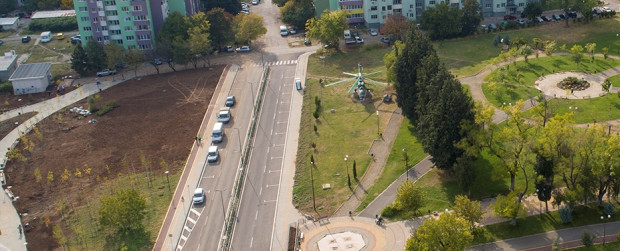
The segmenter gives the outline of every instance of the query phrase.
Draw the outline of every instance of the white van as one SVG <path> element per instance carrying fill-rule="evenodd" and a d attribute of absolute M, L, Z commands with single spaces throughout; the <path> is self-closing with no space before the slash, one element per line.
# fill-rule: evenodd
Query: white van
<path fill-rule="evenodd" d="M 46 42 L 50 42 L 52 38 L 52 36 L 51 31 L 45 31 L 47 32 L 42 32 L 40 36 L 41 40 L 41 42 L 46 43 Z"/>
<path fill-rule="evenodd" d="M 281 27 L 280 25 L 280 32 L 281 36 L 286 36 L 288 35 L 288 31 L 286 26 L 282 25 Z"/>
<path fill-rule="evenodd" d="M 222 142 L 224 135 L 223 127 L 223 123 L 219 122 L 217 122 L 214 126 L 213 130 L 212 131 L 212 143 L 218 143 Z"/>
<path fill-rule="evenodd" d="M 344 30 L 344 38 L 347 39 L 351 39 L 351 35 L 350 30 Z"/>
<path fill-rule="evenodd" d="M 227 123 L 229 122 L 231 118 L 231 114 L 230 109 L 229 107 L 223 107 L 225 108 L 221 108 L 217 116 L 218 122 Z"/>

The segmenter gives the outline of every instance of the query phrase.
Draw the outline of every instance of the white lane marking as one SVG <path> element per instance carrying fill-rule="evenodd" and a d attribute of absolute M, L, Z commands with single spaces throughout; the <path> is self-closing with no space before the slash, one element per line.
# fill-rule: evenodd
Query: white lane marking
<path fill-rule="evenodd" d="M 190 217 L 189 217 L 186 219 L 194 224 L 196 224 L 196 220 L 194 220 Z"/>
<path fill-rule="evenodd" d="M 253 238 L 252 236 L 250 243 L 250 249 L 253 245 Z"/>
<path fill-rule="evenodd" d="M 270 157 L 270 159 L 280 159 L 284 157 L 282 156 L 278 157 Z"/>
<path fill-rule="evenodd" d="M 257 220 L 258 212 L 257 210 L 255 216 L 255 222 Z"/>
<path fill-rule="evenodd" d="M 279 172 L 282 170 L 269 170 L 269 173 L 275 172 Z"/>
<path fill-rule="evenodd" d="M 277 200 L 268 200 L 270 201 L 264 200 L 265 205 L 266 203 L 277 202 Z"/>
<path fill-rule="evenodd" d="M 191 212 L 192 212 L 198 216 L 198 217 L 202 214 L 199 212 L 193 208 L 192 207 Z"/>
<path fill-rule="evenodd" d="M 190 232 L 192 231 L 192 228 L 190 228 L 186 225 L 185 224 L 184 229 Z"/>
<path fill-rule="evenodd" d="M 212 176 L 206 176 L 202 178 L 204 179 L 210 179 L 214 178 L 214 175 L 210 175 Z"/>
<path fill-rule="evenodd" d="M 185 241 L 189 238 L 187 237 L 186 237 L 183 235 L 181 235 L 181 239 Z"/>

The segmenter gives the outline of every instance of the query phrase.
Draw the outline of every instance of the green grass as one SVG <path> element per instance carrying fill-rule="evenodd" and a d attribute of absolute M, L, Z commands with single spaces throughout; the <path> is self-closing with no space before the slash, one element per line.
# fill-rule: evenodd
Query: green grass
<path fill-rule="evenodd" d="M 4 31 L 0 32 L 0 39 L 3 39 L 8 37 L 16 33 L 16 32 L 12 30 L 7 30 L 9 31 Z"/>
<path fill-rule="evenodd" d="M 617 241 L 611 242 L 608 241 L 606 244 L 600 244 L 592 246 L 587 248 L 583 246 L 576 248 L 571 249 L 567 249 L 567 250 L 580 251 L 615 251 L 619 250 L 619 244 Z"/>
<path fill-rule="evenodd" d="M 317 207 L 319 215 L 328 215 L 334 212 L 350 195 L 351 191 L 347 186 L 347 171 L 344 166 L 348 166 L 348 171 L 351 175 L 352 187 L 356 184 L 352 174 L 352 165 L 355 160 L 358 178 L 361 178 L 369 165 L 371 158 L 367 153 L 373 141 L 378 138 L 377 131 L 377 121 L 376 110 L 380 111 L 380 129 L 385 130 L 392 112 L 396 109 L 396 103 L 386 104 L 381 102 L 383 89 L 375 93 L 372 102 L 361 104 L 347 93 L 349 85 L 337 85 L 330 87 L 321 87 L 316 79 L 307 79 L 302 113 L 295 183 L 293 191 L 293 204 L 303 212 L 312 212 L 312 194 L 310 166 L 310 156 L 314 155 L 315 168 L 313 173 Z M 312 114 L 315 109 L 315 97 L 321 97 L 322 110 L 319 118 L 316 122 Z M 321 185 L 328 183 L 333 187 L 327 190 L 321 189 Z M 349 155 L 348 162 L 344 161 L 345 155 Z M 312 143 L 316 143 L 316 148 L 312 148 Z M 317 126 L 317 133 L 312 129 Z M 331 109 L 335 109 L 332 114 Z"/>
<path fill-rule="evenodd" d="M 358 62 L 362 65 L 364 74 L 378 71 L 382 72 L 368 76 L 368 78 L 384 83 L 386 82 L 386 76 L 385 67 L 383 61 L 383 55 L 391 51 L 391 47 L 387 47 L 382 45 L 365 45 L 358 50 L 336 53 L 324 53 L 325 60 L 321 59 L 318 53 L 311 56 L 308 63 L 308 76 L 312 78 L 327 78 L 329 83 L 337 81 L 341 79 L 352 78 L 341 72 L 357 73 Z"/>
<path fill-rule="evenodd" d="M 620 87 L 620 75 L 616 75 L 614 76 L 613 76 L 607 79 L 612 83 L 612 86 L 616 87 Z"/>
<path fill-rule="evenodd" d="M 68 250 L 120 250 L 122 246 L 127 246 L 129 250 L 150 250 L 155 241 L 171 199 L 171 194 L 168 190 L 168 184 L 165 175 L 157 175 L 151 174 L 152 184 L 152 189 L 147 186 L 146 177 L 145 173 L 135 174 L 135 182 L 131 182 L 131 176 L 126 174 L 113 179 L 108 182 L 102 181 L 99 186 L 84 194 L 90 198 L 80 206 L 72 207 L 67 208 L 64 221 L 65 229 L 62 229 L 66 237 L 70 231 L 74 235 L 67 239 Z M 144 226 L 144 230 L 131 233 L 125 236 L 110 235 L 97 224 L 97 212 L 99 205 L 99 198 L 102 196 L 107 196 L 113 193 L 117 189 L 133 188 L 141 192 L 146 199 L 146 216 L 143 222 Z M 172 171 L 169 177 L 171 186 L 173 192 L 181 174 L 182 168 L 178 167 L 176 171 Z M 158 171 L 152 173 L 164 173 Z"/>
<path fill-rule="evenodd" d="M 41 46 L 33 46 L 30 50 L 31 55 L 30 56 L 26 62 L 27 63 L 53 62 L 61 62 L 62 60 L 62 55 L 53 52 L 46 49 Z"/>
<path fill-rule="evenodd" d="M 598 73 L 603 71 L 620 65 L 620 60 L 610 59 L 605 60 L 601 57 L 595 57 L 593 63 L 589 58 L 585 58 L 580 63 L 576 63 L 570 56 L 555 56 L 551 57 L 545 57 L 529 59 L 528 64 L 524 61 L 519 61 L 515 64 L 511 63 L 509 67 L 505 66 L 495 70 L 485 78 L 485 81 L 491 82 L 516 84 L 520 84 L 528 86 L 533 86 L 536 80 L 543 76 L 555 73 L 569 71 L 574 71 L 590 73 Z"/>
<path fill-rule="evenodd" d="M 570 112 L 574 112 L 574 119 L 576 124 L 591 123 L 598 121 L 606 121 L 618 119 L 620 118 L 620 100 L 617 96 L 617 94 L 610 94 L 602 97 L 587 99 L 551 99 L 550 104 L 551 112 L 555 114 L 564 114 Z M 528 111 L 524 113 L 524 117 L 532 118 L 534 115 L 532 111 Z"/>
<path fill-rule="evenodd" d="M 406 171 L 404 164 L 402 149 L 406 149 L 409 160 L 408 165 L 411 167 L 428 155 L 423 150 L 421 145 L 416 138 L 414 126 L 405 118 L 401 125 L 397 136 L 394 141 L 393 146 L 388 157 L 382 173 L 372 186 L 367 191 L 367 195 L 362 200 L 361 204 L 356 210 L 356 212 L 361 211 L 392 183 Z"/>
<path fill-rule="evenodd" d="M 68 55 L 72 55 L 71 54 L 76 45 L 71 44 L 69 36 L 65 34 L 66 38 L 62 40 L 57 40 L 55 34 L 53 34 L 54 38 L 49 42 L 45 43 L 40 43 L 40 45 L 45 47 L 51 50 Z"/>
<path fill-rule="evenodd" d="M 435 47 L 441 59 L 452 72 L 459 77 L 473 75 L 484 67 L 488 65 L 490 60 L 498 55 L 500 51 L 500 47 L 493 46 L 493 39 L 499 33 L 503 38 L 507 35 L 512 39 L 519 37 L 524 38 L 531 43 L 533 38 L 539 38 L 543 40 L 555 40 L 559 46 L 566 44 L 568 49 L 574 44 L 584 45 L 587 43 L 597 43 L 596 52 L 601 53 L 604 47 L 609 48 L 609 54 L 620 55 L 618 40 L 614 32 L 608 32 L 611 30 L 616 30 L 620 29 L 620 22 L 616 19 L 597 19 L 589 24 L 577 23 L 570 22 L 570 28 L 564 28 L 564 22 L 556 22 L 523 29 L 490 33 L 484 33 L 469 37 L 450 40 L 435 43 Z"/>
<path fill-rule="evenodd" d="M 582 226 L 586 225 L 602 223 L 600 216 L 605 213 L 599 207 L 594 204 L 576 207 L 573 213 L 572 222 L 568 224 L 562 224 L 558 211 L 552 211 L 548 213 L 540 215 L 530 216 L 517 220 L 517 226 L 512 226 L 507 222 L 497 223 L 499 224 L 488 225 L 478 229 L 478 234 L 475 235 L 473 245 L 501 240 L 540 233 L 567 228 Z M 610 220 L 611 222 L 620 220 L 620 215 L 616 214 Z M 615 202 L 617 208 L 620 205 Z"/>
<path fill-rule="evenodd" d="M 497 107 L 501 107 L 505 102 L 505 104 L 514 103 L 519 100 L 527 100 L 538 95 L 540 93 L 537 89 L 517 84 L 495 84 L 494 86 L 488 83 L 484 83 L 482 86 L 482 90 L 485 96 L 490 103 Z"/>

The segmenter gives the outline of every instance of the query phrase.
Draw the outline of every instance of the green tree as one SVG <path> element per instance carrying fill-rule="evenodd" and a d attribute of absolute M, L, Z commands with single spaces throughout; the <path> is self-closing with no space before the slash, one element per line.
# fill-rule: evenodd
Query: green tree
<path fill-rule="evenodd" d="M 117 63 L 124 63 L 125 61 L 125 52 L 124 47 L 115 43 L 111 43 L 109 44 L 104 46 L 103 48 L 107 57 L 107 68 L 112 69 L 116 68 Z"/>
<path fill-rule="evenodd" d="M 454 210 L 457 216 L 469 222 L 470 228 L 472 231 L 475 227 L 475 223 L 480 221 L 482 218 L 483 212 L 479 201 L 472 201 L 465 196 L 461 195 L 457 195 L 454 202 Z"/>
<path fill-rule="evenodd" d="M 77 72 L 79 74 L 83 76 L 88 72 L 87 62 L 88 58 L 83 48 L 79 43 L 74 49 L 72 54 L 71 63 L 71 68 Z"/>
<path fill-rule="evenodd" d="M 544 50 L 546 55 L 548 56 L 552 56 L 552 53 L 557 49 L 557 45 L 555 41 L 551 41 L 547 40 L 544 45 Z"/>
<path fill-rule="evenodd" d="M 403 14 L 388 14 L 384 22 L 382 29 L 385 36 L 391 39 L 397 39 L 399 40 L 405 37 L 409 30 L 410 26 L 409 22 L 408 22 L 407 18 L 402 15 Z"/>
<path fill-rule="evenodd" d="M 205 0 L 205 8 L 207 12 L 213 9 L 217 8 L 221 8 L 225 10 L 225 11 L 234 15 L 237 15 L 241 10 L 241 5 L 240 0 Z"/>
<path fill-rule="evenodd" d="M 53 237 L 63 248 L 64 249 L 67 242 L 67 238 L 64 235 L 62 229 L 59 225 L 55 225 L 52 227 L 52 231 Z"/>
<path fill-rule="evenodd" d="M 483 16 L 481 11 L 481 6 L 477 0 L 465 0 L 463 3 L 461 22 L 461 35 L 465 36 L 473 34 L 477 31 L 480 24 L 483 19 Z"/>
<path fill-rule="evenodd" d="M 473 236 L 469 229 L 467 221 L 449 213 L 444 213 L 440 215 L 439 219 L 432 219 L 425 220 L 423 224 L 417 229 L 415 233 L 407 242 L 405 250 L 409 251 L 420 250 L 464 250 L 470 245 L 473 240 Z"/>
<path fill-rule="evenodd" d="M 572 55 L 573 60 L 577 63 L 581 63 L 580 62 L 583 58 L 583 53 L 582 55 L 584 48 L 580 45 L 576 44 L 571 47 L 570 51 Z"/>
<path fill-rule="evenodd" d="M 180 13 L 175 11 L 168 16 L 163 23 L 162 26 L 157 34 L 157 42 L 164 41 L 171 43 L 175 38 L 179 37 L 185 41 L 188 37 L 188 30 L 191 25 L 189 19 L 185 17 Z"/>
<path fill-rule="evenodd" d="M 233 20 L 233 29 L 235 33 L 235 39 L 238 43 L 245 44 L 249 44 L 250 41 L 255 40 L 264 35 L 267 31 L 264 24 L 264 20 L 262 16 L 253 13 L 246 15 L 237 15 Z"/>
<path fill-rule="evenodd" d="M 60 4 L 60 8 L 64 10 L 69 10 L 74 9 L 74 4 L 72 0 L 61 0 Z"/>
<path fill-rule="evenodd" d="M 232 16 L 221 8 L 214 8 L 206 13 L 207 20 L 209 21 L 210 27 L 209 33 L 212 44 L 218 48 L 220 48 L 234 41 L 234 33 L 232 27 Z"/>
<path fill-rule="evenodd" d="M 597 0 L 577 0 L 579 1 L 575 1 L 574 5 L 573 9 L 574 8 L 581 13 L 586 24 L 593 18 L 593 8 L 599 5 L 599 1 Z M 564 0 L 567 1 L 569 0 Z"/>
<path fill-rule="evenodd" d="M 101 70 L 105 68 L 107 64 L 107 57 L 103 48 L 99 43 L 94 40 L 89 40 L 84 50 L 87 56 L 87 69 L 92 72 Z"/>
<path fill-rule="evenodd" d="M 519 49 L 519 53 L 524 56 L 524 59 L 527 64 L 528 61 L 528 56 L 530 56 L 533 52 L 532 48 L 528 45 L 524 45 Z"/>
<path fill-rule="evenodd" d="M 197 63 L 198 55 L 205 60 L 207 64 L 211 65 L 210 64 L 208 57 L 211 47 L 210 32 L 209 34 L 210 26 L 208 19 L 207 21 L 206 15 L 202 12 L 192 16 L 192 27 L 188 30 L 189 38 L 189 46 L 190 54 L 195 56 L 192 57 L 192 62 L 195 68 L 197 68 Z"/>
<path fill-rule="evenodd" d="M 144 60 L 144 56 L 142 52 L 138 50 L 127 50 L 125 53 L 125 58 L 126 62 L 129 67 L 133 68 L 135 76 L 136 75 L 137 77 L 137 70 L 138 66 L 140 66 Z"/>
<path fill-rule="evenodd" d="M 290 1 L 288 0 L 272 0 L 272 3 L 278 5 L 276 6 L 281 7 L 283 6 L 288 2 Z"/>
<path fill-rule="evenodd" d="M 384 55 L 383 60 L 386 69 L 387 81 L 388 83 L 392 83 L 396 81 L 396 75 L 394 67 L 398 57 L 399 51 L 402 52 L 404 45 L 402 41 L 395 41 L 394 45 L 392 47 L 393 49 L 388 53 Z"/>
<path fill-rule="evenodd" d="M 0 0 L 0 14 L 6 14 L 14 10 L 17 6 L 17 2 L 13 0 Z"/>
<path fill-rule="evenodd" d="M 136 189 L 122 189 L 117 191 L 115 195 L 106 196 L 100 199 L 101 206 L 98 208 L 99 222 L 103 227 L 114 230 L 120 233 L 126 233 L 143 228 L 143 220 L 146 214 L 146 200 Z"/>
<path fill-rule="evenodd" d="M 506 196 L 500 195 L 497 196 L 495 201 L 493 205 L 493 212 L 499 217 L 511 219 L 511 225 L 516 225 L 516 220 L 518 217 L 522 217 L 526 215 L 526 212 L 522 205 L 520 201 L 517 200 L 517 192 L 512 192 Z"/>
<path fill-rule="evenodd" d="M 420 27 L 427 32 L 428 36 L 433 40 L 439 40 L 456 37 L 461 33 L 461 28 L 460 24 L 461 20 L 461 13 L 457 6 L 448 5 L 448 3 L 443 2 L 426 9 L 422 14 L 420 21 Z"/>
<path fill-rule="evenodd" d="M 527 2 L 527 3 L 523 11 L 523 13 L 532 23 L 536 23 L 534 19 L 542 14 L 543 10 L 541 3 L 537 1 L 533 1 L 531 2 Z"/>
<path fill-rule="evenodd" d="M 180 65 L 185 65 L 192 60 L 193 56 L 193 55 L 190 54 L 190 49 L 189 45 L 186 40 L 185 40 L 180 37 L 176 37 L 172 42 L 171 46 L 172 58 L 172 63 Z M 177 70 L 172 67 L 173 71 Z M 171 64 L 170 60 L 168 63 Z"/>
<path fill-rule="evenodd" d="M 288 1 L 280 10 L 282 17 L 282 21 L 287 24 L 300 28 L 305 28 L 305 25 L 308 19 L 312 18 L 314 15 L 314 11 L 313 2 L 310 0 L 296 0 L 294 1 Z"/>
<path fill-rule="evenodd" d="M 325 10 L 320 19 L 312 18 L 307 21 L 306 25 L 307 37 L 315 40 L 319 41 L 324 44 L 337 49 L 337 51 L 339 47 L 338 45 L 340 40 L 343 36 L 343 32 L 348 26 L 346 19 L 346 12 L 342 10 L 330 12 Z"/>
<path fill-rule="evenodd" d="M 596 43 L 587 43 L 585 46 L 586 51 L 590 54 L 591 60 L 593 63 L 594 61 L 594 54 L 596 47 Z"/>
<path fill-rule="evenodd" d="M 400 210 L 406 210 L 416 212 L 426 204 L 426 194 L 423 189 L 412 181 L 407 180 L 407 181 L 402 182 L 397 191 L 396 198 L 393 204 L 393 208 Z"/>

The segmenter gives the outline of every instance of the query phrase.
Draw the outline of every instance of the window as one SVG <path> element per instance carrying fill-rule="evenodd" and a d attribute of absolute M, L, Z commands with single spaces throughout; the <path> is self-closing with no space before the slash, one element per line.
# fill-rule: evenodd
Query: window
<path fill-rule="evenodd" d="M 90 31 L 93 29 L 89 26 L 86 26 L 82 28 L 84 29 L 82 30 L 86 31 Z"/>
<path fill-rule="evenodd" d="M 497 8 L 500 8 L 500 4 L 497 4 Z"/>
<path fill-rule="evenodd" d="M 94 12 L 97 11 L 97 8 L 92 7 L 91 10 L 92 11 Z"/>
<path fill-rule="evenodd" d="M 95 27 L 95 30 L 96 32 L 100 32 L 100 28 L 99 27 Z"/>
<path fill-rule="evenodd" d="M 148 44 L 144 45 L 139 45 L 141 51 L 142 50 L 151 49 L 151 44 Z"/>
<path fill-rule="evenodd" d="M 520 8 L 521 7 L 524 7 L 525 4 L 523 3 L 519 3 Z"/>
<path fill-rule="evenodd" d="M 388 5 L 387 8 L 388 10 L 392 10 L 392 5 Z"/>
<path fill-rule="evenodd" d="M 142 7 L 140 6 L 133 6 L 133 10 L 136 11 L 142 11 Z"/>
<path fill-rule="evenodd" d="M 376 15 L 371 15 L 371 19 L 376 19 L 379 17 Z"/>
<path fill-rule="evenodd" d="M 119 13 L 115 10 L 111 11 L 106 11 L 106 15 L 109 16 L 117 16 L 118 14 Z"/>
<path fill-rule="evenodd" d="M 382 11 L 385 11 L 386 9 L 386 7 L 384 6 L 382 6 Z"/>
<path fill-rule="evenodd" d="M 131 17 L 124 17 L 124 21 L 131 21 Z"/>
<path fill-rule="evenodd" d="M 86 7 L 79 7 L 79 9 L 78 10 L 82 12 L 85 12 L 89 9 Z"/>
<path fill-rule="evenodd" d="M 114 1 L 105 1 L 105 5 L 114 6 L 116 5 L 116 2 Z"/>
<path fill-rule="evenodd" d="M 106 41 L 110 40 L 109 39 L 109 37 L 107 36 L 103 36 L 103 40 Z"/>
<path fill-rule="evenodd" d="M 410 5 L 410 9 L 413 9 L 414 7 L 414 5 Z"/>
<path fill-rule="evenodd" d="M 115 40 L 113 41 L 120 45 L 124 44 L 123 43 L 123 40 Z"/>
<path fill-rule="evenodd" d="M 108 30 L 108 27 L 107 26 L 103 26 L 100 28 L 104 31 Z"/>
<path fill-rule="evenodd" d="M 98 37 L 96 38 L 98 42 L 101 42 L 102 40 L 102 38 L 100 37 Z"/>
<path fill-rule="evenodd" d="M 110 30 L 109 33 L 111 35 L 119 35 L 121 34 L 121 30 Z"/>
<path fill-rule="evenodd" d="M 422 3 L 416 3 L 416 7 L 422 7 Z"/>
<path fill-rule="evenodd" d="M 140 16 L 134 16 L 134 20 L 148 20 L 146 16 L 142 15 Z"/>
<path fill-rule="evenodd" d="M 371 6 L 370 10 L 372 11 L 376 11 L 378 9 L 377 6 Z"/>
<path fill-rule="evenodd" d="M 492 4 L 486 4 L 485 7 L 488 8 L 492 8 Z"/>
<path fill-rule="evenodd" d="M 137 30 L 148 30 L 149 28 L 149 26 L 147 25 L 138 25 Z"/>
<path fill-rule="evenodd" d="M 409 13 L 409 17 L 413 18 L 414 16 L 414 14 L 413 13 Z"/>
<path fill-rule="evenodd" d="M 134 36 L 126 36 L 126 40 L 129 41 L 130 41 L 134 40 Z"/>
<path fill-rule="evenodd" d="M 127 49 L 131 50 L 136 49 L 136 46 L 135 45 L 131 45 L 127 47 L 129 48 Z"/>
<path fill-rule="evenodd" d="M 120 9 L 123 11 L 128 12 L 129 11 L 129 7 L 125 6 Z"/>
<path fill-rule="evenodd" d="M 435 3 L 435 1 L 429 1 L 429 5 L 434 5 Z"/>
<path fill-rule="evenodd" d="M 80 17 L 80 20 L 85 22 L 88 21 L 89 21 L 89 17 Z"/>
<path fill-rule="evenodd" d="M 393 4 L 402 4 L 402 0 L 393 0 Z"/>
<path fill-rule="evenodd" d="M 505 3 L 501 3 L 501 7 L 505 7 Z"/>
<path fill-rule="evenodd" d="M 152 37 L 148 34 L 146 35 L 139 35 L 137 36 L 138 40 L 150 40 L 151 38 Z"/>
<path fill-rule="evenodd" d="M 125 26 L 124 29 L 125 31 L 129 31 L 133 30 L 133 27 L 131 26 Z"/>
<path fill-rule="evenodd" d="M 97 17 L 91 19 L 93 20 L 91 21 L 95 22 L 99 21 Z"/>
<path fill-rule="evenodd" d="M 386 15 L 383 15 L 382 18 L 384 21 L 386 19 Z"/>
<path fill-rule="evenodd" d="M 118 20 L 110 20 L 109 23 L 111 25 L 119 25 L 120 23 L 120 21 Z"/>

